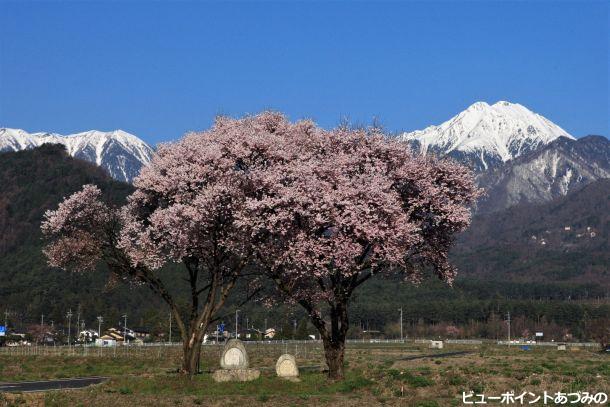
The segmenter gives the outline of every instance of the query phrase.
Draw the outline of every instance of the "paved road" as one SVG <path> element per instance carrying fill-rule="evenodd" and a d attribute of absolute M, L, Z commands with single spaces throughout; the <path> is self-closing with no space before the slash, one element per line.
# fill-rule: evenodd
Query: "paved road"
<path fill-rule="evenodd" d="M 440 358 L 454 356 L 469 354 L 473 353 L 475 352 L 469 351 L 454 351 L 456 352 L 438 353 L 434 354 L 418 355 L 401 358 L 398 360 L 413 360 L 427 358 Z"/>
<path fill-rule="evenodd" d="M 0 383 L 0 392 L 36 392 L 52 390 L 69 389 L 77 389 L 100 383 L 108 379 L 108 377 L 101 377 L 97 376 L 95 377 L 71 378 L 51 380 L 35 381 L 9 382 Z"/>

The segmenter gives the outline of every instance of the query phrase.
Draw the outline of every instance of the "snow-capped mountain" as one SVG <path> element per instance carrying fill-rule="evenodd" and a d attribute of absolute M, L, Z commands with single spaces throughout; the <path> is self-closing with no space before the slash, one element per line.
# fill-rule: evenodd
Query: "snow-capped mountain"
<path fill-rule="evenodd" d="M 566 195 L 600 179 L 610 178 L 610 140 L 600 136 L 588 136 L 575 140 L 561 137 L 538 150 L 502 164 L 494 170 L 479 174 L 477 178 L 478 184 L 485 189 L 487 195 L 478 201 L 477 212 L 492 212 L 500 210 L 522 203 L 543 203 Z"/>
<path fill-rule="evenodd" d="M 441 156 L 448 155 L 468 165 L 476 171 L 484 171 L 546 145 L 559 137 L 574 138 L 564 130 L 549 120 L 519 104 L 500 101 L 492 105 L 482 102 L 477 102 L 446 122 L 436 126 L 430 126 L 422 130 L 405 133 L 399 136 L 424 154 L 431 153 Z"/>
<path fill-rule="evenodd" d="M 0 128 L 0 152 L 11 151 L 16 151 L 33 148 L 48 143 L 64 145 L 71 156 L 95 163 L 103 168 L 114 178 L 121 181 L 130 182 L 139 174 L 141 167 L 150 162 L 153 152 L 152 148 L 137 137 L 121 130 L 117 130 L 109 132 L 103 132 L 95 130 L 63 136 L 55 133 L 28 133 L 21 129 Z"/>

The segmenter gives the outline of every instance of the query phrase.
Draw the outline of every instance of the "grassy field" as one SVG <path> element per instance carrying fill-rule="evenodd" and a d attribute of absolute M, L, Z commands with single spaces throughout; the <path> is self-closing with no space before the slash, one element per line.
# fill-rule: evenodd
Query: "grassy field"
<path fill-rule="evenodd" d="M 560 352 L 550 348 L 535 348 L 529 351 L 491 345 L 467 346 L 451 346 L 439 352 L 468 351 L 473 353 L 448 357 L 434 357 L 411 360 L 400 360 L 407 357 L 434 353 L 425 346 L 412 344 L 349 344 L 347 352 L 347 376 L 344 382 L 329 383 L 321 371 L 323 359 L 319 345 L 248 345 L 251 367 L 261 368 L 261 379 L 245 383 L 214 383 L 208 372 L 219 368 L 220 347 L 210 346 L 204 348 L 202 367 L 206 372 L 189 381 L 175 373 L 180 356 L 178 348 L 144 348 L 104 349 L 101 355 L 95 350 L 77 350 L 72 354 L 38 351 L 39 354 L 0 353 L 1 381 L 32 380 L 50 378 L 103 375 L 112 377 L 108 382 L 82 390 L 23 394 L 3 394 L 0 403 L 4 405 L 92 406 L 166 406 L 225 406 L 260 405 L 283 406 L 315 405 L 342 406 L 393 405 L 431 407 L 460 406 L 463 390 L 495 397 L 506 391 L 542 393 L 562 391 L 567 392 L 582 391 L 610 393 L 610 357 L 590 350 Z M 274 361 L 285 351 L 296 354 L 301 369 L 301 382 L 290 382 L 275 377 Z"/>

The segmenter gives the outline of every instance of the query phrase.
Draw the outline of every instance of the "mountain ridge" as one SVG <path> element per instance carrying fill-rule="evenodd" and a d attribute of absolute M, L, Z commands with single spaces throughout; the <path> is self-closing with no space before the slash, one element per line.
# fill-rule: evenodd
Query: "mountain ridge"
<path fill-rule="evenodd" d="M 544 203 L 581 189 L 585 186 L 598 180 L 610 178 L 610 140 L 602 136 L 586 136 L 578 139 L 570 139 L 561 137 L 538 149 L 501 165 L 492 170 L 477 175 L 477 183 L 486 190 L 486 196 L 480 199 L 477 205 L 477 212 L 486 213 L 505 209 L 521 203 Z"/>
<path fill-rule="evenodd" d="M 106 132 L 93 130 L 67 135 L 45 132 L 29 133 L 21 129 L 0 128 L 0 152 L 15 151 L 34 148 L 44 144 L 62 144 L 71 156 L 94 163 L 103 168 L 116 180 L 130 182 L 138 175 L 142 167 L 150 162 L 153 153 L 153 149 L 136 136 L 121 130 L 117 130 Z"/>
<path fill-rule="evenodd" d="M 608 267 L 610 260 L 610 179 L 598 179 L 567 195 L 542 203 L 521 203 L 501 211 L 474 216 L 470 227 L 460 235 L 451 254 L 458 268 L 470 277 L 477 277 L 489 280 L 506 280 L 526 282 L 543 281 L 598 284 L 606 289 L 610 288 L 610 271 Z"/>
<path fill-rule="evenodd" d="M 399 138 L 413 146 L 415 150 L 425 154 L 431 153 L 441 156 L 448 156 L 468 165 L 477 172 L 482 172 L 537 149 L 560 137 L 574 139 L 574 137 L 546 118 L 530 110 L 521 104 L 504 101 L 499 101 L 492 105 L 485 102 L 475 102 L 466 109 L 441 124 L 429 126 L 424 129 L 403 133 Z"/>

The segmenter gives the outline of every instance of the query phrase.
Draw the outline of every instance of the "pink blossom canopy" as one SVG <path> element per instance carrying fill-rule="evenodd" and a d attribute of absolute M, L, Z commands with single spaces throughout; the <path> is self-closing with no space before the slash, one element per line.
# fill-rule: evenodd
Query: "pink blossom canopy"
<path fill-rule="evenodd" d="M 446 258 L 455 233 L 469 225 L 471 204 L 479 193 L 468 170 L 454 163 L 414 155 L 404 143 L 385 137 L 375 130 L 338 128 L 330 131 L 322 130 L 309 121 L 291 123 L 280 113 L 266 112 L 259 115 L 236 119 L 220 117 L 209 131 L 187 135 L 180 141 L 160 147 L 152 162 L 134 182 L 136 189 L 120 212 L 121 228 L 115 245 L 126 253 L 133 265 L 157 268 L 169 261 L 177 262 L 192 259 L 217 262 L 219 253 L 225 255 L 227 272 L 234 266 L 234 261 L 254 255 L 260 266 L 299 295 L 329 296 L 333 290 L 324 280 L 336 278 L 357 280 L 364 275 L 399 272 L 414 280 L 418 280 L 423 265 L 430 265 L 441 278 L 451 282 L 455 273 Z M 95 186 L 85 186 L 83 190 L 64 201 L 57 210 L 48 212 L 43 227 L 44 234 L 57 237 L 45 250 L 53 265 L 89 270 L 101 255 L 100 243 L 105 225 L 118 220 L 112 211 L 99 200 L 100 192 Z"/>
<path fill-rule="evenodd" d="M 469 206 L 479 194 L 467 169 L 456 164 L 413 155 L 405 144 L 385 137 L 374 130 L 352 130 L 340 128 L 332 131 L 317 129 L 306 134 L 296 134 L 294 142 L 283 146 L 291 151 L 282 155 L 295 158 L 274 163 L 275 169 L 264 168 L 251 173 L 253 191 L 248 195 L 239 222 L 242 227 L 250 231 L 258 257 L 276 281 L 297 301 L 301 298 L 322 299 L 337 295 L 336 289 L 352 290 L 361 278 L 377 273 L 399 272 L 414 280 L 419 278 L 422 265 L 431 265 L 441 278 L 452 282 L 455 272 L 446 259 L 454 234 L 467 226 L 470 219 Z"/>
<path fill-rule="evenodd" d="M 94 269 L 97 262 L 102 255 L 102 242 L 105 238 L 105 231 L 113 218 L 110 208 L 100 200 L 101 192 L 97 186 L 91 185 L 85 185 L 82 189 L 63 201 L 55 211 L 47 211 L 41 228 L 44 234 L 52 240 L 43 251 L 49 260 L 50 265 L 77 271 L 89 271 Z"/>
<path fill-rule="evenodd" d="M 195 257 L 202 261 L 217 261 L 217 257 L 209 255 L 215 250 L 222 250 L 228 259 L 226 267 L 234 267 L 230 257 L 244 259 L 250 250 L 247 237 L 234 222 L 236 216 L 242 209 L 246 192 L 250 184 L 250 174 L 256 168 L 266 169 L 270 162 L 286 160 L 289 149 L 284 148 L 294 134 L 307 132 L 312 125 L 306 122 L 291 124 L 281 115 L 271 112 L 238 120 L 220 117 L 209 131 L 189 134 L 178 142 L 160 147 L 151 164 L 144 169 L 134 184 L 137 189 L 122 212 L 123 228 L 119 245 L 128 253 L 134 264 L 143 264 L 152 268 L 158 268 L 168 261 L 179 261 Z"/>

